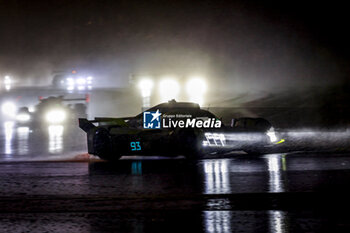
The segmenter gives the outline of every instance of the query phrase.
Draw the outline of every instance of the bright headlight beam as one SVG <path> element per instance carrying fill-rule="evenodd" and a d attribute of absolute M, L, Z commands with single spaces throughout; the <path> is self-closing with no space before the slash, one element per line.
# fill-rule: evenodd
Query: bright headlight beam
<path fill-rule="evenodd" d="M 26 122 L 30 120 L 30 115 L 29 114 L 21 113 L 23 114 L 18 114 L 16 117 L 17 120 L 21 122 Z"/>
<path fill-rule="evenodd" d="M 12 102 L 6 102 L 2 104 L 1 109 L 3 114 L 7 116 L 14 117 L 16 114 L 17 109 L 15 104 Z"/>
<path fill-rule="evenodd" d="M 55 124 L 56 123 L 62 123 L 66 118 L 66 112 L 63 110 L 52 110 L 48 112 L 47 112 L 45 116 L 46 121 L 49 123 Z"/>
<path fill-rule="evenodd" d="M 91 76 L 87 77 L 86 82 L 87 84 L 91 85 L 92 83 L 93 78 L 94 77 Z"/>
<path fill-rule="evenodd" d="M 74 81 L 72 77 L 71 79 L 70 77 L 66 79 L 67 84 L 70 85 L 74 85 Z"/>
<path fill-rule="evenodd" d="M 191 79 L 187 82 L 186 87 L 187 92 L 190 99 L 190 101 L 195 102 L 201 105 L 204 101 L 204 96 L 207 87 L 205 82 L 203 79 L 196 77 Z"/>
<path fill-rule="evenodd" d="M 143 97 L 147 97 L 151 96 L 151 93 L 153 86 L 154 85 L 152 80 L 147 78 L 140 80 L 139 84 L 138 82 L 138 87 L 141 91 L 142 98 Z"/>
<path fill-rule="evenodd" d="M 269 138 L 271 142 L 277 142 L 278 139 L 277 138 L 275 131 L 273 127 L 271 127 L 266 133 L 266 134 Z"/>
<path fill-rule="evenodd" d="M 9 76 L 5 76 L 4 81 L 4 85 L 6 90 L 9 91 L 11 88 L 12 81 L 10 77 Z"/>
<path fill-rule="evenodd" d="M 80 85 L 84 85 L 86 82 L 87 81 L 83 78 L 78 78 L 76 81 L 77 84 Z"/>
<path fill-rule="evenodd" d="M 4 80 L 4 84 L 7 85 L 7 84 L 11 84 L 11 78 L 9 76 L 5 76 Z"/>
<path fill-rule="evenodd" d="M 161 100 L 162 102 L 172 100 L 172 99 L 176 99 L 179 93 L 180 89 L 179 83 L 176 80 L 172 79 L 165 79 L 161 81 L 159 85 L 159 89 Z"/>

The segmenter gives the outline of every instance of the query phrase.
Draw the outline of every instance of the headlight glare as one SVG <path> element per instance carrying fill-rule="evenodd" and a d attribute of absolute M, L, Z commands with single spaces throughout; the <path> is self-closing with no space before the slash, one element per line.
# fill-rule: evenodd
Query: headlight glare
<path fill-rule="evenodd" d="M 16 105 L 12 102 L 6 102 L 2 104 L 1 109 L 3 114 L 11 117 L 15 117 L 17 109 Z"/>
<path fill-rule="evenodd" d="M 17 121 L 22 122 L 26 122 L 30 120 L 30 115 L 29 114 L 21 113 L 23 114 L 18 114 L 16 117 Z"/>
<path fill-rule="evenodd" d="M 46 121 L 49 123 L 55 124 L 56 123 L 61 123 L 65 121 L 66 119 L 66 112 L 63 110 L 52 110 L 48 112 L 47 112 L 45 116 Z"/>
<path fill-rule="evenodd" d="M 151 96 L 151 91 L 153 87 L 153 81 L 151 79 L 146 78 L 142 79 L 138 84 L 138 88 L 142 91 L 141 92 L 142 97 L 147 97 Z"/>
<path fill-rule="evenodd" d="M 273 142 L 277 142 L 278 139 L 274 129 L 272 126 L 266 133 L 266 134 L 269 138 L 271 143 L 272 142 L 273 144 Z"/>
<path fill-rule="evenodd" d="M 190 101 L 195 102 L 201 105 L 204 101 L 204 96 L 207 87 L 205 82 L 202 78 L 194 77 L 187 82 L 186 87 L 188 95 L 190 99 Z"/>

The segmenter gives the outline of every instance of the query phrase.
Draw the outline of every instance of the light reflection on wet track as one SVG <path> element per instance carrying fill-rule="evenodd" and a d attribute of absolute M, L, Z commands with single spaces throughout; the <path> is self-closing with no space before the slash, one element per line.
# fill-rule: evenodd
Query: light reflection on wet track
<path fill-rule="evenodd" d="M 335 192 L 343 192 L 350 184 L 350 154 L 271 154 L 253 157 L 242 154 L 236 154 L 193 161 L 189 161 L 182 158 L 168 159 L 125 157 L 117 163 L 113 164 L 101 161 L 91 162 L 24 162 L 36 158 L 49 160 L 53 156 L 63 156 L 72 149 L 83 150 L 85 146 L 84 135 L 65 137 L 66 129 L 56 126 L 47 129 L 47 134 L 38 135 L 27 127 L 16 128 L 10 124 L 4 126 L 5 132 L 1 137 L 0 174 L 0 199 L 11 198 L 15 200 L 24 200 L 43 197 L 49 200 L 58 200 L 55 208 L 60 208 L 62 199 L 66 198 L 70 201 L 79 198 L 79 207 L 68 206 L 65 213 L 57 213 L 49 207 L 32 205 L 21 206 L 21 214 L 12 213 L 11 202 L 2 205 L 2 212 L 9 212 L 9 214 L 0 213 L 0 227 L 8 232 L 16 232 L 22 229 L 59 232 L 63 229 L 83 232 L 118 231 L 141 232 L 164 232 L 164 228 L 154 228 L 154 224 L 165 227 L 168 232 L 175 232 L 200 229 L 205 232 L 232 232 L 236 231 L 275 232 L 303 231 L 315 227 L 329 227 L 324 218 L 303 211 L 298 212 L 279 209 L 251 210 L 236 210 L 229 199 L 236 194 L 300 192 L 316 192 L 329 189 Z M 129 198 L 140 199 L 142 204 L 132 200 L 125 208 L 132 208 L 132 212 L 111 212 L 108 200 L 114 198 L 121 199 L 123 203 Z M 143 206 L 149 205 L 150 200 L 175 198 L 177 201 L 163 201 L 154 207 L 158 210 L 144 213 Z M 193 210 L 188 200 L 206 197 L 204 207 Z M 95 212 L 97 207 L 93 204 L 96 199 L 105 201 L 105 211 Z M 295 216 L 305 216 L 311 223 L 306 223 Z M 32 211 L 36 208 L 45 208 L 40 211 Z M 181 212 L 171 212 L 180 208 Z M 33 224 L 33 219 L 40 220 Z M 36 136 L 39 140 L 33 140 Z M 179 221 L 185 223 L 179 225 Z"/>
<path fill-rule="evenodd" d="M 16 126 L 14 122 L 8 121 L 3 123 L 0 129 L 0 161 L 9 161 L 46 160 L 54 158 L 58 158 L 67 159 L 72 158 L 72 152 L 82 151 L 86 150 L 86 141 L 84 133 L 76 126 L 67 127 L 60 125 L 47 125 L 39 129 L 33 129 L 27 126 Z M 69 152 L 69 156 L 67 156 L 67 152 Z"/>
<path fill-rule="evenodd" d="M 162 198 L 172 196 L 183 196 L 244 193 L 283 192 L 310 192 L 325 189 L 342 190 L 349 185 L 349 176 L 350 160 L 348 155 L 334 155 L 334 158 L 312 155 L 306 158 L 300 155 L 271 154 L 259 157 L 247 157 L 206 159 L 193 162 L 182 159 L 145 160 L 130 159 L 126 158 L 115 164 L 103 162 L 85 163 L 57 162 L 32 162 L 0 163 L 0 195 L 4 197 L 19 198 L 40 196 L 53 197 L 72 197 L 87 198 L 87 201 L 96 197 L 109 199 L 113 197 L 124 198 Z M 280 210 L 252 211 L 232 211 L 226 207 L 231 202 L 224 197 L 217 199 L 208 199 L 208 209 L 203 208 L 202 220 L 196 220 L 195 225 L 204 227 L 204 232 L 229 232 L 250 229 L 254 231 L 288 232 L 291 225 L 289 221 L 300 225 L 292 226 L 297 229 L 303 229 L 303 223 L 293 217 L 293 212 Z M 97 219 L 104 218 L 106 214 L 101 213 L 93 218 L 88 216 L 73 217 L 73 221 L 78 221 L 81 226 L 80 230 L 91 229 L 85 224 L 92 224 L 92 229 L 95 229 Z M 166 218 L 174 218 L 173 214 L 168 215 L 163 216 L 155 216 L 156 221 L 162 221 Z M 122 220 L 125 216 L 117 214 L 117 219 L 107 219 L 111 224 Z M 311 220 L 320 223 L 318 219 L 311 215 Z M 50 220 L 46 220 L 53 225 L 50 229 L 54 229 L 56 225 Z M 177 218 L 187 221 L 181 213 Z M 172 219 L 166 219 L 171 224 L 175 224 Z M 150 224 L 146 221 L 137 224 Z M 32 214 L 25 219 L 34 218 Z M 36 214 L 38 218 L 42 218 L 41 214 Z M 21 224 L 25 224 L 23 220 L 18 220 Z M 246 224 L 244 229 L 240 224 Z M 175 206 L 182 206 L 178 202 Z M 139 219 L 135 215 L 134 220 Z M 258 220 L 255 216 L 260 216 Z M 72 221 L 67 219 L 63 221 Z"/>

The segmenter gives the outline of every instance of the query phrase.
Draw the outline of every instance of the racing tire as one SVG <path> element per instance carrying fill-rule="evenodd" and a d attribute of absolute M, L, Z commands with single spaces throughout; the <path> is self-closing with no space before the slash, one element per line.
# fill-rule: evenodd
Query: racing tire
<path fill-rule="evenodd" d="M 95 153 L 97 156 L 104 160 L 111 161 L 118 161 L 122 155 L 118 155 L 114 150 L 113 143 L 111 139 L 111 137 L 107 129 L 103 128 L 98 128 L 100 129 L 97 129 L 94 136 L 93 145 Z"/>
<path fill-rule="evenodd" d="M 193 129 L 183 129 L 178 133 L 181 138 L 183 148 L 185 157 L 188 159 L 193 160 L 202 158 L 204 154 L 203 150 L 201 146 L 201 137 L 202 139 L 200 132 L 196 131 Z"/>

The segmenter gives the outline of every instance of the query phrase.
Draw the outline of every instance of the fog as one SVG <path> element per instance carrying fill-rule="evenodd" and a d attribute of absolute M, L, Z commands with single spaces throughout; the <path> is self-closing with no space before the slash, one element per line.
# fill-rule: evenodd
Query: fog
<path fill-rule="evenodd" d="M 347 77 L 347 61 L 343 56 L 339 56 L 340 47 L 345 39 L 339 39 L 339 43 L 327 40 L 329 28 L 314 24 L 314 18 L 320 17 L 321 13 L 327 9 L 324 5 L 321 12 L 306 13 L 308 6 L 303 10 L 294 5 L 291 9 L 299 9 L 295 14 L 286 9 L 279 9 L 278 3 L 274 8 L 267 4 L 245 4 L 239 1 L 227 5 L 220 3 L 215 7 L 206 2 L 191 6 L 185 2 L 179 2 L 174 5 L 167 5 L 157 1 L 149 4 L 141 4 L 113 3 L 109 1 L 66 1 L 43 4 L 36 2 L 30 3 L 1 1 L 2 9 L 1 14 L 5 20 L 1 24 L 3 35 L 0 42 L 3 46 L 0 55 L 0 75 L 10 74 L 22 85 L 50 85 L 53 72 L 75 70 L 92 73 L 97 79 L 96 87 L 127 87 L 129 75 L 140 74 L 189 76 L 194 74 L 207 77 L 214 95 L 221 94 L 223 99 L 238 96 L 244 93 L 257 96 L 268 93 L 277 93 L 284 90 L 322 87 L 340 82 Z"/>

